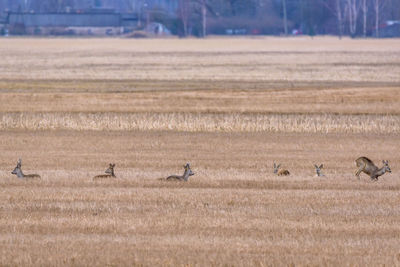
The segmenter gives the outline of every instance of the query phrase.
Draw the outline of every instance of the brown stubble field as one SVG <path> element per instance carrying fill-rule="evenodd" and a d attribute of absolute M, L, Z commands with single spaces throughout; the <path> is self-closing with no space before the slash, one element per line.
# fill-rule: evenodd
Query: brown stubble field
<path fill-rule="evenodd" d="M 312 265 L 400 265 L 400 183 L 398 171 L 400 164 L 400 40 L 354 40 L 325 38 L 210 38 L 206 40 L 50 39 L 9 38 L 0 40 L 0 215 L 0 265 L 12 266 L 153 265 L 175 266 Z M 365 174 L 360 181 L 355 178 L 355 159 L 363 154 L 380 165 L 382 159 L 388 159 L 393 172 L 372 183 Z M 185 162 L 190 162 L 195 173 L 187 183 L 169 182 L 157 180 L 172 174 L 181 174 Z M 21 156 L 25 173 L 40 173 L 42 180 L 21 180 L 10 174 Z M 104 172 L 110 162 L 116 163 L 116 179 L 92 181 L 91 177 Z M 288 177 L 278 177 L 271 174 L 274 160 L 293 173 Z M 324 177 L 317 178 L 313 167 L 314 163 L 324 163 Z"/>

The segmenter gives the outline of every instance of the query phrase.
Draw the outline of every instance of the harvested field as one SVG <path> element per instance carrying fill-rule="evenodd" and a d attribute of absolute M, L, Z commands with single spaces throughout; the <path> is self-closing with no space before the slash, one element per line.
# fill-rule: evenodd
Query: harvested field
<path fill-rule="evenodd" d="M 371 133 L 394 134 L 400 132 L 400 115 L 347 115 L 325 114 L 250 114 L 232 113 L 226 114 L 204 113 L 86 113 L 36 113 L 22 112 L 20 113 L 4 113 L 0 115 L 0 129 L 49 130 L 61 129 L 66 130 L 91 130 L 102 131 L 106 130 L 113 131 L 125 130 L 130 131 L 159 131 L 204 132 L 264 132 L 301 133 Z"/>
<path fill-rule="evenodd" d="M 14 265 L 85 265 L 95 262 L 99 265 L 119 265 L 142 264 L 179 265 L 183 264 L 200 265 L 251 265 L 324 264 L 329 265 L 354 264 L 389 265 L 398 264 L 399 250 L 398 242 L 399 230 L 397 224 L 400 214 L 398 192 L 400 188 L 397 170 L 400 164 L 398 148 L 400 136 L 364 135 L 345 135 L 218 133 L 50 131 L 40 132 L 1 132 L 1 165 L 5 167 L 1 174 L 1 262 Z M 394 173 L 383 177 L 377 182 L 372 182 L 364 175 L 359 182 L 354 176 L 354 159 L 360 155 L 372 155 L 374 160 L 388 157 Z M 23 166 L 26 173 L 35 172 L 43 176 L 41 181 L 20 181 L 9 174 L 19 156 L 23 157 Z M 181 164 L 189 160 L 195 173 L 187 183 L 160 181 L 156 179 L 182 172 Z M 116 162 L 116 179 L 94 182 L 90 178 L 104 171 L 109 162 Z M 272 161 L 280 162 L 293 173 L 290 177 L 277 177 L 272 174 Z M 314 178 L 313 163 L 324 162 L 326 178 Z"/>
<path fill-rule="evenodd" d="M 181 266 L 350 265 L 400 265 L 399 226 L 400 208 L 398 167 L 400 163 L 400 40 L 340 40 L 327 38 L 253 38 L 212 38 L 205 40 L 39 39 L 10 38 L 0 40 L 0 172 L 0 265 L 56 266 L 153 265 Z M 367 155 L 380 166 L 383 159 L 389 160 L 392 171 L 373 183 L 364 173 L 358 181 L 355 176 L 355 158 Z M 172 174 L 181 174 L 185 162 L 190 162 L 195 175 L 185 183 L 158 180 Z M 24 173 L 39 173 L 41 180 L 21 180 L 10 174 L 20 156 Z M 104 172 L 110 162 L 115 163 L 116 179 L 93 181 L 93 176 Z M 292 173 L 287 177 L 277 177 L 272 172 L 273 162 L 280 163 Z M 325 177 L 316 177 L 313 165 L 322 163 Z"/>
<path fill-rule="evenodd" d="M 0 52 L 3 56 L 0 68 L 0 79 L 23 80 L 29 79 L 34 81 L 51 79 L 72 80 L 119 80 L 190 81 L 194 80 L 233 81 L 283 81 L 290 85 L 303 82 L 388 82 L 394 84 L 400 82 L 400 72 L 398 40 L 339 40 L 332 38 L 318 38 L 314 40 L 305 38 L 282 40 L 276 38 L 232 39 L 217 38 L 208 40 L 138 40 L 116 39 L 62 39 L 42 40 L 34 39 L 22 40 L 10 39 L 1 41 Z M 25 50 L 28 45 L 29 51 Z"/>

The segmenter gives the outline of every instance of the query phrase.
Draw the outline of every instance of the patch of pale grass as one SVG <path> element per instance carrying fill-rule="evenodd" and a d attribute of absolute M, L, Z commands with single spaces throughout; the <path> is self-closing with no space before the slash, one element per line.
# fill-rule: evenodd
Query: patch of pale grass
<path fill-rule="evenodd" d="M 400 82 L 400 61 L 399 40 L 338 40 L 334 38 L 301 38 L 297 39 L 279 38 L 261 38 L 251 39 L 243 38 L 231 39 L 227 38 L 198 40 L 132 40 L 110 39 L 17 39 L 1 40 L 0 45 L 2 59 L 0 63 L 0 79 L 33 80 L 57 79 L 74 81 L 78 79 L 99 80 L 126 80 L 130 79 L 168 81 L 176 80 L 183 81 L 197 80 L 214 81 L 256 81 L 271 82 L 275 81 L 300 82 L 316 81 L 321 82 L 343 81 L 356 82 Z"/>
<path fill-rule="evenodd" d="M 396 115 L 350 115 L 316 114 L 307 115 L 295 114 L 244 114 L 184 113 L 32 113 L 23 112 L 19 113 L 0 113 L 0 129 L 7 130 L 13 129 L 32 130 L 90 130 L 101 131 L 105 130 L 118 131 L 158 131 L 163 130 L 189 132 L 275 132 L 298 133 L 383 133 L 387 134 L 400 132 L 400 117 Z"/>

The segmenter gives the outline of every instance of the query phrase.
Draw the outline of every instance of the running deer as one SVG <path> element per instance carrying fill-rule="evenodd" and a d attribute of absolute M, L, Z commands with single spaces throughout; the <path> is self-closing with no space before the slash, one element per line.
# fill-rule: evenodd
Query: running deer
<path fill-rule="evenodd" d="M 361 157 L 356 160 L 356 165 L 358 168 L 355 175 L 360 179 L 360 173 L 363 172 L 370 176 L 371 180 L 378 180 L 378 177 L 386 173 L 386 172 L 391 173 L 391 170 L 388 164 L 388 161 L 383 160 L 382 163 L 384 164 L 382 168 L 378 168 L 369 158 L 365 157 Z"/>
<path fill-rule="evenodd" d="M 21 167 L 22 165 L 22 161 L 23 160 L 19 159 L 15 168 L 11 173 L 17 175 L 18 178 L 41 178 L 41 176 L 37 174 L 29 174 L 25 175 L 22 171 Z"/>
<path fill-rule="evenodd" d="M 316 169 L 316 176 L 321 177 L 326 176 L 322 173 L 321 169 L 323 168 L 323 164 L 322 164 L 319 166 L 318 167 L 315 163 L 314 166 Z"/>
<path fill-rule="evenodd" d="M 288 170 L 280 168 L 281 164 L 276 165 L 275 161 L 274 163 L 274 174 L 277 174 L 279 176 L 286 176 L 290 175 L 290 172 Z"/>
<path fill-rule="evenodd" d="M 189 177 L 189 176 L 193 176 L 196 173 L 193 173 L 190 167 L 190 164 L 188 163 L 182 167 L 184 167 L 184 172 L 182 176 L 174 175 L 169 176 L 165 179 L 168 180 L 175 180 L 184 181 L 188 181 Z"/>
<path fill-rule="evenodd" d="M 93 179 L 110 178 L 116 178 L 114 171 L 115 164 L 110 163 L 108 169 L 104 172 L 107 174 L 98 175 L 93 177 Z"/>

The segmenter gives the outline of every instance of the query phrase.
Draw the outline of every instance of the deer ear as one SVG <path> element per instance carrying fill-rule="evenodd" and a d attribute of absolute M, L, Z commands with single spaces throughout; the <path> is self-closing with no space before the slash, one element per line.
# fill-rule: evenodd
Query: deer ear
<path fill-rule="evenodd" d="M 322 169 L 323 168 L 323 164 L 321 164 L 319 168 Z"/>
<path fill-rule="evenodd" d="M 314 166 L 315 168 L 319 168 L 318 167 L 315 163 Z"/>

